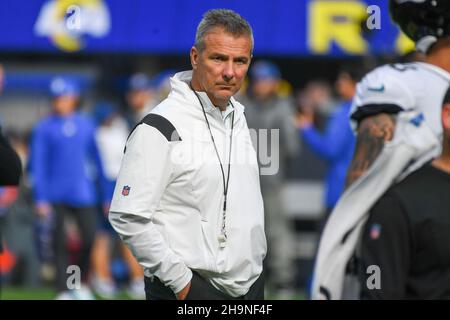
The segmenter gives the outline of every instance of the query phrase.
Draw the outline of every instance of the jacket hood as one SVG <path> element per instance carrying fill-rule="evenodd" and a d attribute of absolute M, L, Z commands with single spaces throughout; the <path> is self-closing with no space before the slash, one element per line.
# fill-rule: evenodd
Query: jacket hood
<path fill-rule="evenodd" d="M 169 96 L 176 99 L 192 102 L 193 105 L 198 106 L 197 98 L 193 91 L 190 87 L 189 84 L 192 78 L 192 70 L 187 71 L 179 72 L 170 78 L 171 92 Z M 202 100 L 205 104 L 205 111 L 208 112 L 215 108 L 211 101 L 205 92 L 201 92 L 197 91 Z M 235 109 L 238 116 L 244 113 L 245 107 L 237 101 L 232 96 L 230 100 Z"/>

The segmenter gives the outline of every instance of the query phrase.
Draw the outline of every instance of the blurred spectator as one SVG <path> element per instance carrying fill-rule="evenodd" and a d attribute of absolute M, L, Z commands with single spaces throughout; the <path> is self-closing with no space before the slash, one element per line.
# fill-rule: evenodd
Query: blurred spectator
<path fill-rule="evenodd" d="M 128 120 L 131 128 L 132 128 L 143 119 L 158 102 L 157 96 L 150 78 L 146 74 L 142 73 L 137 73 L 132 75 L 129 81 L 128 86 L 128 90 L 126 96 L 129 112 Z"/>
<path fill-rule="evenodd" d="M 170 78 L 177 73 L 177 71 L 173 69 L 168 69 L 162 71 L 155 75 L 155 76 L 152 81 L 152 87 L 154 88 L 155 92 L 155 99 L 156 105 L 167 97 L 169 93 L 171 88 L 170 85 Z"/>
<path fill-rule="evenodd" d="M 93 275 L 92 286 L 96 294 L 103 298 L 109 299 L 115 297 L 117 293 L 117 288 L 111 272 L 111 260 L 112 252 L 110 244 L 113 241 L 119 242 L 119 249 L 128 267 L 130 281 L 127 290 L 128 295 L 134 299 L 145 299 L 143 270 L 127 247 L 120 239 L 110 224 L 107 217 L 109 210 L 109 206 L 103 208 L 99 221 L 99 229 L 97 233 L 93 249 L 92 256 Z M 120 167 L 125 145 L 129 131 L 127 123 L 120 115 L 114 106 L 106 102 L 102 102 L 95 107 L 93 114 L 97 124 L 96 135 L 96 140 L 101 158 L 107 184 L 107 198 L 109 202 L 112 198 L 117 177 Z"/>
<path fill-rule="evenodd" d="M 86 117 L 76 110 L 79 101 L 80 91 L 78 84 L 72 79 L 68 77 L 56 77 L 51 83 L 50 89 L 52 98 L 53 113 L 49 115 L 37 123 L 33 131 L 31 144 L 30 167 L 36 211 L 39 218 L 53 225 L 53 243 L 56 273 L 56 287 L 58 294 L 57 299 L 92 299 L 93 297 L 86 283 L 89 269 L 91 249 L 94 240 L 96 217 L 95 206 L 97 202 L 95 179 L 103 176 L 100 160 L 95 140 L 95 125 Z M 79 260 L 82 283 L 80 290 L 68 290 L 66 282 L 68 261 L 65 223 L 70 218 L 75 219 L 81 236 L 82 243 Z"/>
<path fill-rule="evenodd" d="M 279 69 L 273 63 L 266 61 L 258 61 L 252 66 L 250 73 L 251 81 L 248 101 L 243 104 L 247 105 L 245 112 L 249 128 L 255 130 L 259 140 L 255 147 L 258 152 L 258 157 L 260 164 L 260 168 L 267 166 L 267 163 L 263 163 L 260 153 L 266 149 L 265 157 L 271 155 L 272 160 L 279 156 L 279 168 L 277 173 L 268 175 L 261 172 L 261 189 L 265 205 L 266 231 L 268 238 L 268 256 L 266 260 L 268 271 L 268 284 L 270 288 L 279 297 L 291 295 L 295 288 L 296 270 L 294 264 L 294 244 L 293 231 L 283 208 L 283 204 L 280 198 L 280 191 L 286 176 L 286 172 L 292 159 L 296 155 L 298 148 L 298 139 L 295 128 L 293 103 L 289 99 L 279 97 L 278 92 L 281 76 Z M 270 143 L 273 130 L 279 130 L 279 140 L 274 143 Z M 267 130 L 268 141 L 261 140 L 261 132 Z M 276 165 L 273 160 L 270 165 Z"/>
<path fill-rule="evenodd" d="M 13 186 L 0 186 L 0 280 L 11 272 L 16 263 L 16 257 L 14 253 L 10 251 L 9 242 L 6 238 L 5 234 L 8 227 L 8 220 L 11 207 L 17 199 L 17 188 Z"/>
<path fill-rule="evenodd" d="M 9 252 L 3 250 L 3 243 L 4 239 L 3 234 L 4 230 L 4 217 L 7 211 L 17 196 L 17 190 L 14 186 L 18 185 L 22 169 L 19 157 L 3 134 L 0 125 L 0 268 Z M 4 80 L 4 70 L 2 65 L 0 63 L 0 95 L 2 91 Z M 1 187 L 3 186 L 10 186 L 8 187 Z"/>
<path fill-rule="evenodd" d="M 8 277 L 8 284 L 13 285 L 23 285 L 29 287 L 37 287 L 40 283 L 40 274 L 35 271 L 39 270 L 39 260 L 37 254 L 36 240 L 34 230 L 34 216 L 32 208 L 31 191 L 29 187 L 26 174 L 21 177 L 19 187 L 6 187 L 0 191 L 0 217 L 5 218 L 5 239 L 9 249 L 14 257 L 15 263 Z M 24 167 L 28 161 L 28 143 L 26 135 L 15 133 L 8 133 L 11 144 L 21 160 L 22 167 Z"/>
<path fill-rule="evenodd" d="M 333 112 L 336 103 L 333 98 L 332 93 L 332 89 L 330 85 L 327 81 L 319 80 L 314 80 L 307 83 L 306 87 L 297 95 L 297 111 L 301 112 L 314 114 L 313 120 L 316 127 L 321 130 L 325 127 L 329 114 Z"/>
<path fill-rule="evenodd" d="M 297 126 L 299 127 L 301 136 L 303 140 L 311 149 L 318 156 L 324 159 L 328 164 L 328 168 L 326 178 L 326 193 L 325 204 L 327 216 L 336 204 L 344 188 L 346 173 L 354 150 L 355 138 L 350 126 L 349 115 L 352 99 L 356 91 L 356 85 L 363 74 L 355 67 L 345 67 L 340 72 L 336 81 L 335 86 L 337 92 L 342 101 L 338 104 L 328 120 L 326 125 L 325 132 L 321 133 L 314 125 L 314 112 L 309 108 L 302 109 L 297 116 Z"/>

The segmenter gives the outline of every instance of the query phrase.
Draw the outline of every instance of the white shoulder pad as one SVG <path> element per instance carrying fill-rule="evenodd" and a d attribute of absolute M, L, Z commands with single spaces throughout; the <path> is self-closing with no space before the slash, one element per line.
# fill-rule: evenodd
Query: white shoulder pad
<path fill-rule="evenodd" d="M 416 77 L 410 72 L 416 67 L 408 64 L 396 64 L 394 65 L 386 65 L 378 68 L 366 75 L 357 86 L 357 91 L 353 101 L 351 116 L 352 122 L 357 122 L 367 116 L 385 112 L 390 113 L 397 113 L 404 110 L 408 110 L 414 108 L 414 96 L 411 90 L 408 86 L 408 82 Z"/>

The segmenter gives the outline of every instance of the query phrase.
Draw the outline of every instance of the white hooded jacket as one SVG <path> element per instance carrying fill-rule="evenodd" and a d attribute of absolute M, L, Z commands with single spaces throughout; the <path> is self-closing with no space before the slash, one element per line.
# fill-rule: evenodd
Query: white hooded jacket
<path fill-rule="evenodd" d="M 144 268 L 146 276 L 156 276 L 176 293 L 182 290 L 191 279 L 193 269 L 218 289 L 234 297 L 243 296 L 260 275 L 266 251 L 266 240 L 264 232 L 264 213 L 259 181 L 259 172 L 256 155 L 251 140 L 244 114 L 244 107 L 232 98 L 223 118 L 220 110 L 213 106 L 205 93 L 198 92 L 203 104 L 226 176 L 228 166 L 232 112 L 234 110 L 234 124 L 231 155 L 231 165 L 227 201 L 226 228 L 228 238 L 224 248 L 220 247 L 218 239 L 222 227 L 223 182 L 221 169 L 199 100 L 189 86 L 192 75 L 191 71 L 176 74 L 171 80 L 171 91 L 168 97 L 151 111 L 144 122 L 138 125 L 129 137 L 111 205 L 109 218 L 112 225 Z"/>

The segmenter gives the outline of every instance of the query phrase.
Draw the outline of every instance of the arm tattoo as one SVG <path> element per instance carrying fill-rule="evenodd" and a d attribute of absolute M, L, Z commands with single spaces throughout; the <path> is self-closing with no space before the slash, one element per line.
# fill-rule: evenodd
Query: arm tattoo
<path fill-rule="evenodd" d="M 346 189 L 357 179 L 367 171 L 381 152 L 386 141 L 392 140 L 395 127 L 395 115 L 383 113 L 363 119 L 359 126 L 356 144 L 354 154 L 348 170 L 346 182 Z"/>

